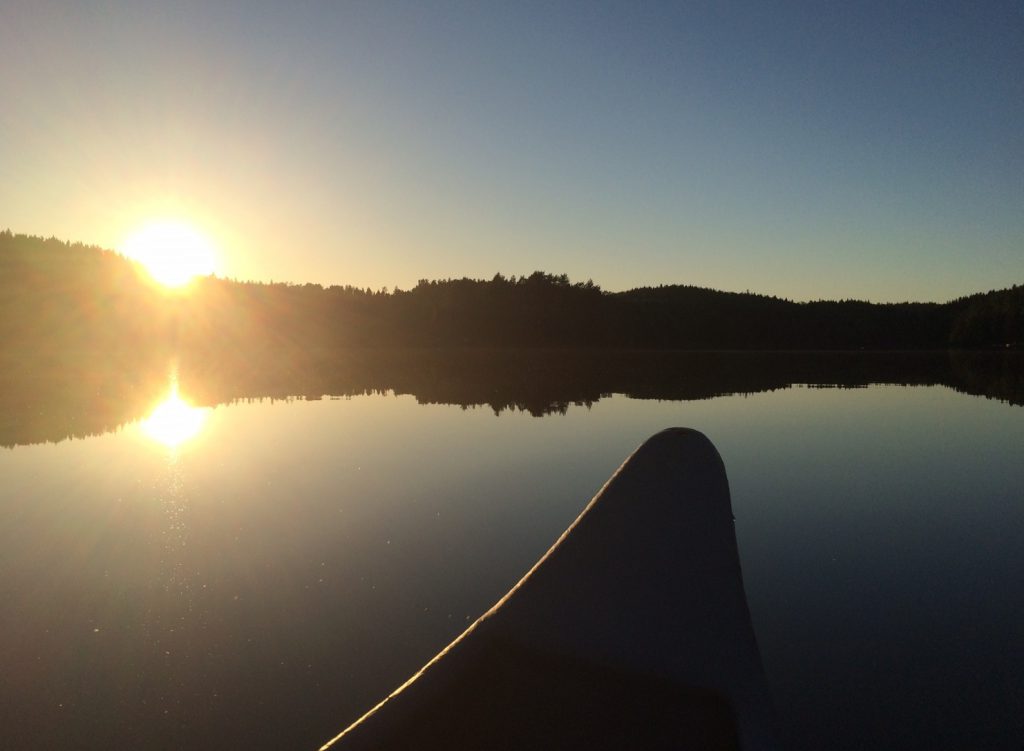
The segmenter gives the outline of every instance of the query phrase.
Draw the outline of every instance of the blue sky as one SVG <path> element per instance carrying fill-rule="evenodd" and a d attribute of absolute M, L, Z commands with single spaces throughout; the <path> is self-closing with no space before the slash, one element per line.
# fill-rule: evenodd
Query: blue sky
<path fill-rule="evenodd" d="M 14 1 L 0 9 L 0 226 L 116 247 L 140 222 L 171 215 L 199 225 L 221 247 L 221 273 L 240 278 L 409 287 L 420 278 L 522 274 L 541 269 L 617 289 L 657 283 L 685 283 L 789 297 L 940 300 L 1024 281 L 1024 10 L 1020 2 L 704 3 L 189 3 L 65 4 Z"/>

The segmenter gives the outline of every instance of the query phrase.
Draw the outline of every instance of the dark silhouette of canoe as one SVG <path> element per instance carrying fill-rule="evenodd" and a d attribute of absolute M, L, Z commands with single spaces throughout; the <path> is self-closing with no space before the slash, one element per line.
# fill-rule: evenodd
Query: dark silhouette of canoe
<path fill-rule="evenodd" d="M 676 428 L 657 433 L 635 451 L 550 549 L 511 591 L 407 682 L 321 749 L 340 751 L 378 749 L 765 749 L 777 747 L 770 701 L 744 593 L 725 469 L 713 444 L 698 431 Z"/>

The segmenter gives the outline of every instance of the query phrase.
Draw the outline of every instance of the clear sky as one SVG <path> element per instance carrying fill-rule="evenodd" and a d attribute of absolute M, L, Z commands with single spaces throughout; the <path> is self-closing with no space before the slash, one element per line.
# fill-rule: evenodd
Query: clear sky
<path fill-rule="evenodd" d="M 0 228 L 118 247 L 128 233 L 152 217 L 176 217 L 195 223 L 220 247 L 219 273 L 234 278 L 409 288 L 420 278 L 524 274 L 540 269 L 616 289 L 659 283 L 684 283 L 789 297 L 940 300 L 1024 281 L 1024 3 L 1014 2 L 729 2 L 279 2 L 67 2 L 5 0 L 0 7 Z"/>

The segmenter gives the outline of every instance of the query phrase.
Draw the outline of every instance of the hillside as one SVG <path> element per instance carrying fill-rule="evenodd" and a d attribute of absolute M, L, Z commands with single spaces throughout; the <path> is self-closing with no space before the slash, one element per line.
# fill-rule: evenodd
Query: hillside
<path fill-rule="evenodd" d="M 0 231 L 0 338 L 7 358 L 41 352 L 58 361 L 65 356 L 134 357 L 165 348 L 223 356 L 296 350 L 331 350 L 343 347 L 559 347 L 685 349 L 894 349 L 1001 348 L 1020 345 L 1024 328 L 1024 287 L 987 292 L 944 303 L 875 304 L 861 301 L 820 301 L 800 303 L 757 294 L 724 292 L 680 285 L 641 288 L 617 293 L 606 292 L 592 282 L 572 283 L 566 276 L 537 272 L 525 277 L 420 281 L 413 289 L 375 292 L 352 287 L 241 282 L 210 277 L 196 280 L 187 293 L 168 293 L 152 283 L 139 265 L 106 249 Z"/>

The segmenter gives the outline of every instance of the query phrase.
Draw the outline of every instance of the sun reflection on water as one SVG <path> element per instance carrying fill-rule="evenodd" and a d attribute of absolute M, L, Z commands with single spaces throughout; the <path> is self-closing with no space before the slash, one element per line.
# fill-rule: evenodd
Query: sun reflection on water
<path fill-rule="evenodd" d="M 211 411 L 210 407 L 196 407 L 190 404 L 179 395 L 177 382 L 173 382 L 167 395 L 141 424 L 141 430 L 149 438 L 171 449 L 177 448 L 200 433 Z"/>

